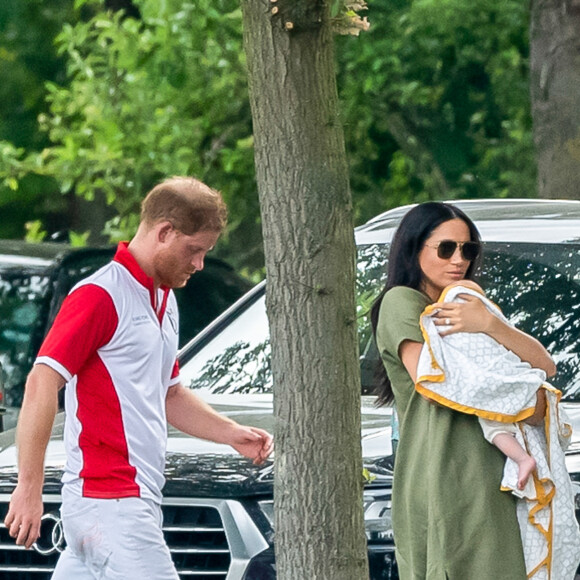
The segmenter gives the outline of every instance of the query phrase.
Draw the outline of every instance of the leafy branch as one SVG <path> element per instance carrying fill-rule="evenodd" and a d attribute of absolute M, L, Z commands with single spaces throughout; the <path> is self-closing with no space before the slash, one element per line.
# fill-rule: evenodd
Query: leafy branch
<path fill-rule="evenodd" d="M 367 3 L 363 0 L 354 1 L 350 0 L 334 0 L 331 9 L 331 20 L 333 28 L 337 33 L 344 35 L 351 35 L 358 36 L 360 32 L 368 30 L 370 27 L 367 17 L 361 17 L 359 12 L 368 9 Z"/>

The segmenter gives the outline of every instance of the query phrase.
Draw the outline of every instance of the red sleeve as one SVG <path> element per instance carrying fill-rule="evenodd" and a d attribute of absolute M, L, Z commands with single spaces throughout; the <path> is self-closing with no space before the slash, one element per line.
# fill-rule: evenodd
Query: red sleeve
<path fill-rule="evenodd" d="M 74 291 L 65 299 L 57 316 L 38 353 L 38 359 L 45 357 L 55 361 L 69 372 L 71 376 L 76 375 L 83 365 L 95 351 L 110 341 L 117 327 L 118 321 L 118 316 L 112 299 L 108 292 L 101 287 L 93 284 L 85 284 Z"/>

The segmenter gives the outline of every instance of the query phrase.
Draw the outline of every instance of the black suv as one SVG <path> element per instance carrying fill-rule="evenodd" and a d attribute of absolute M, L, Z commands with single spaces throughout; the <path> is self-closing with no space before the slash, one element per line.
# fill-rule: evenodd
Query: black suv
<path fill-rule="evenodd" d="M 52 243 L 32 244 L 21 241 L 0 240 L 0 429 L 14 426 L 18 410 L 21 404 L 25 379 L 42 341 L 64 298 L 74 284 L 111 260 L 116 248 L 74 248 L 61 244 Z M 182 344 L 188 341 L 241 296 L 251 288 L 252 284 L 237 275 L 229 265 L 222 261 L 208 257 L 203 270 L 190 279 L 186 287 L 175 292 L 180 308 L 180 333 Z"/>
<path fill-rule="evenodd" d="M 552 354 L 559 370 L 552 383 L 564 392 L 564 405 L 576 429 L 566 460 L 574 482 L 577 505 L 580 509 L 580 264 L 580 201 L 487 200 L 456 203 L 476 221 L 485 243 L 483 272 L 480 280 L 488 295 L 519 328 L 539 338 Z M 164 531 L 181 580 L 275 580 L 272 478 L 274 463 L 256 468 L 228 447 L 198 440 L 170 431 L 164 493 Z M 180 351 L 182 382 L 200 394 L 218 410 L 244 423 L 273 430 L 269 337 L 264 300 L 265 284 L 255 287 Z M 357 229 L 359 328 L 363 390 L 361 397 L 362 419 L 362 442 L 365 465 L 372 475 L 364 491 L 365 523 L 368 543 L 371 580 L 397 580 L 390 510 L 392 473 L 391 408 L 377 409 L 373 404 L 371 371 L 377 358 L 368 321 L 367 310 L 383 284 L 390 241 L 408 206 L 384 213 Z M 61 472 L 63 467 L 62 420 L 60 416 L 47 452 L 43 535 L 33 550 L 16 549 L 6 530 L 0 528 L 0 574 L 3 579 L 46 579 L 64 545 L 58 510 Z M 0 435 L 0 518 L 4 517 L 16 479 L 14 438 L 12 432 Z"/>

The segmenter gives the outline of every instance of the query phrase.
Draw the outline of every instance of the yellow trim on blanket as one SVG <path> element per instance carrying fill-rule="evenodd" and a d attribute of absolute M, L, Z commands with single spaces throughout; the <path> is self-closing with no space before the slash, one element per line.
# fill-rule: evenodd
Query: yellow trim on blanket
<path fill-rule="evenodd" d="M 446 379 L 445 372 L 435 357 L 429 336 L 423 323 L 423 318 L 432 314 L 435 309 L 434 305 L 428 305 L 420 316 L 420 328 L 430 355 L 432 372 L 418 377 L 415 384 L 416 391 L 427 399 L 462 413 L 475 415 L 481 418 L 507 423 L 519 423 L 518 427 L 522 433 L 525 446 L 528 447 L 523 422 L 535 413 L 535 405 L 513 414 L 498 413 L 475 408 L 449 399 L 431 390 L 424 383 L 443 383 Z M 527 572 L 527 578 L 532 579 L 542 570 L 546 568 L 548 580 L 552 577 L 554 509 L 554 498 L 556 491 L 554 483 L 550 478 L 539 479 L 537 472 L 533 472 L 532 477 L 535 490 L 535 499 L 524 498 L 519 501 L 526 501 L 527 507 L 529 524 L 543 536 L 545 541 L 545 556 L 531 571 Z M 544 418 L 544 425 L 546 440 L 547 462 L 551 464 L 550 450 L 551 446 L 550 428 L 551 412 L 555 412 L 558 419 L 558 404 L 562 395 L 561 391 L 544 382 L 541 387 L 554 396 L 546 398 L 546 406 Z M 559 435 L 566 437 L 571 429 L 569 425 L 562 425 Z M 447 293 L 452 287 L 446 287 L 440 296 L 438 302 L 443 302 Z M 501 485 L 501 491 L 514 491 Z M 554 398 L 556 407 L 552 408 Z M 540 515 L 545 524 L 540 521 Z"/>
<path fill-rule="evenodd" d="M 443 382 L 445 379 L 445 374 L 443 370 L 436 360 L 434 353 L 432 349 L 430 338 L 423 324 L 423 317 L 429 309 L 433 310 L 432 306 L 427 306 L 420 318 L 420 328 L 424 341 L 427 346 L 428 350 L 430 354 L 431 362 L 431 368 L 437 370 L 442 374 L 434 376 L 429 376 L 428 380 L 435 382 Z"/>
<path fill-rule="evenodd" d="M 428 399 L 455 410 L 467 414 L 471 414 L 484 419 L 506 423 L 513 423 L 526 420 L 534 414 L 536 406 L 524 409 L 515 414 L 507 414 L 488 411 L 460 404 L 432 391 L 422 384 L 423 382 L 440 383 L 446 380 L 445 372 L 436 359 L 432 349 L 430 338 L 423 323 L 423 318 L 430 315 L 435 309 L 434 305 L 430 304 L 423 311 L 420 317 L 420 328 L 426 345 L 430 354 L 432 369 L 440 372 L 436 374 L 423 375 L 417 378 L 415 385 L 416 390 L 423 396 Z M 446 287 L 442 292 L 437 302 L 443 302 L 448 292 L 453 288 L 462 285 L 458 283 Z M 469 289 L 474 292 L 478 293 L 492 304 L 501 312 L 498 306 L 485 297 L 484 293 L 474 289 Z M 541 385 L 548 390 L 554 391 L 561 394 L 558 390 L 546 384 Z"/>
<path fill-rule="evenodd" d="M 479 409 L 458 403 L 428 389 L 421 383 L 422 381 L 441 382 L 444 378 L 433 377 L 421 376 L 415 385 L 416 390 L 424 397 L 446 407 L 467 414 L 475 415 L 481 418 L 504 423 L 513 423 L 525 420 L 534 414 L 535 407 L 531 407 L 523 410 L 514 415 L 506 414 Z"/>
<path fill-rule="evenodd" d="M 547 551 L 546 556 L 533 570 L 528 573 L 528 578 L 532 578 L 537 572 L 545 566 L 548 573 L 548 580 L 550 580 L 551 576 L 553 553 L 553 525 L 554 521 L 553 510 L 553 500 L 556 490 L 554 483 L 549 479 L 538 479 L 534 472 L 533 479 L 537 496 L 537 503 L 528 510 L 528 519 L 531 525 L 538 529 L 545 539 Z M 551 401 L 547 397 L 546 404 L 546 411 L 544 419 L 545 432 L 546 436 L 546 449 L 548 456 L 548 461 L 550 464 L 550 450 L 551 446 L 550 435 L 550 420 L 551 413 L 550 409 Z M 547 530 L 536 519 L 536 514 L 545 508 L 550 508 Z M 556 401 L 555 413 L 558 409 L 557 406 L 562 396 L 562 392 L 548 384 L 542 386 L 555 395 Z M 535 500 L 525 500 L 531 502 Z"/>
<path fill-rule="evenodd" d="M 432 367 L 438 369 L 443 372 L 434 357 L 429 338 L 422 321 L 423 317 L 431 315 L 436 308 L 434 304 L 428 304 L 420 315 L 420 319 L 419 321 L 422 334 L 430 352 L 432 361 Z M 444 288 L 437 301 L 439 303 L 444 301 L 447 294 L 454 288 L 462 284 L 459 282 L 450 285 Z M 480 295 L 501 312 L 501 309 L 493 302 L 486 297 L 484 292 L 469 287 L 468 289 Z"/>

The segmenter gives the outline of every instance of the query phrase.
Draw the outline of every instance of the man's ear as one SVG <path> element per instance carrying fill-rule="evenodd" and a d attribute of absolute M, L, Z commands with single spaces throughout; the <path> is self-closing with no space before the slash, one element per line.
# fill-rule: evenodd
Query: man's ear
<path fill-rule="evenodd" d="M 167 239 L 167 238 L 170 233 L 176 231 L 172 223 L 168 221 L 164 221 L 158 223 L 155 228 L 157 241 L 164 243 Z"/>

